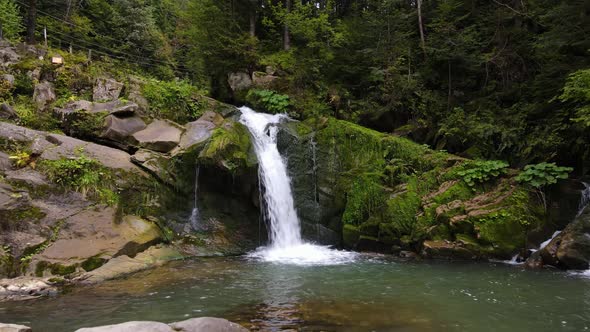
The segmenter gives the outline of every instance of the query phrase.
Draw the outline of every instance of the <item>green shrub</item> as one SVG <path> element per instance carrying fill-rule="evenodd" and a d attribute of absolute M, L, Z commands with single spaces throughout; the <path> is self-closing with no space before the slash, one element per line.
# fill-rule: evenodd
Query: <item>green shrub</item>
<path fill-rule="evenodd" d="M 567 167 L 562 167 L 558 166 L 554 163 L 547 163 L 545 162 L 537 164 L 525 166 L 524 170 L 516 178 L 516 180 L 521 183 L 529 185 L 536 188 L 540 188 L 550 184 L 554 184 L 560 179 L 566 179 L 573 168 Z"/>
<path fill-rule="evenodd" d="M 148 100 L 150 116 L 158 118 L 166 118 L 181 123 L 183 123 L 194 120 L 201 116 L 204 112 L 203 108 L 198 101 L 196 97 L 200 92 L 196 87 L 185 81 L 161 81 L 150 78 L 142 87 L 142 94 Z"/>
<path fill-rule="evenodd" d="M 90 197 L 108 205 L 115 205 L 118 201 L 118 195 L 114 192 L 115 187 L 114 180 L 110 170 L 103 166 L 95 160 L 87 157 L 82 152 L 77 158 L 64 158 L 57 160 L 45 160 L 40 165 L 41 169 L 45 172 L 50 180 L 66 189 L 70 189 L 80 192 L 85 197 Z"/>
<path fill-rule="evenodd" d="M 291 105 L 289 97 L 290 96 L 284 95 L 270 90 L 254 89 L 249 91 L 246 97 L 247 102 L 251 104 L 254 108 L 261 109 L 273 114 L 280 113 L 287 113 Z"/>

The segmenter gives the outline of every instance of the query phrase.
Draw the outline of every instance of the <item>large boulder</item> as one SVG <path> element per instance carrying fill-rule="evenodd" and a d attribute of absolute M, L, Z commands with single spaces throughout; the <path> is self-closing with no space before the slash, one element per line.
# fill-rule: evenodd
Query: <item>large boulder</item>
<path fill-rule="evenodd" d="M 13 107 L 12 107 L 6 103 L 2 103 L 0 106 L 0 119 L 13 119 L 18 118 L 18 114 L 16 112 Z"/>
<path fill-rule="evenodd" d="M 101 137 L 112 141 L 122 143 L 126 143 L 133 134 L 142 130 L 146 129 L 146 124 L 140 117 L 136 116 L 124 117 L 119 117 L 114 115 L 110 115 L 105 118 L 104 126 L 105 127 Z"/>
<path fill-rule="evenodd" d="M 251 87 L 253 83 L 252 79 L 248 73 L 242 72 L 234 72 L 236 73 L 232 73 L 228 74 L 228 83 L 232 91 L 236 92 L 240 91 L 245 90 Z"/>
<path fill-rule="evenodd" d="M 75 332 L 163 332 L 243 332 L 247 332 L 247 329 L 237 324 L 224 319 L 208 317 L 201 317 L 199 318 L 195 318 L 184 321 L 172 323 L 167 325 L 159 322 L 143 321 L 133 321 L 120 324 L 104 326 L 100 327 L 84 328 L 78 330 Z"/>
<path fill-rule="evenodd" d="M 7 67 L 18 62 L 20 60 L 20 56 L 17 53 L 15 48 L 10 46 L 6 44 L 2 44 L 4 45 L 0 45 L 0 66 L 5 67 Z"/>
<path fill-rule="evenodd" d="M 213 130 L 222 124 L 224 120 L 224 118 L 216 112 L 208 111 L 197 120 L 186 124 L 185 127 L 186 129 L 182 136 L 177 150 L 175 154 L 179 151 L 186 151 L 207 141 L 212 135 Z"/>
<path fill-rule="evenodd" d="M 118 99 L 123 88 L 124 84 L 110 78 L 106 78 L 97 78 L 93 90 L 93 101 L 98 102 L 110 101 Z"/>
<path fill-rule="evenodd" d="M 35 85 L 33 97 L 34 102 L 38 109 L 43 110 L 47 109 L 50 104 L 56 100 L 56 95 L 54 87 L 52 83 L 46 81 Z"/>
<path fill-rule="evenodd" d="M 182 127 L 170 121 L 164 120 L 156 120 L 151 123 L 143 130 L 136 133 L 132 136 L 137 145 L 144 148 L 164 153 L 169 152 L 178 145 L 183 131 Z"/>

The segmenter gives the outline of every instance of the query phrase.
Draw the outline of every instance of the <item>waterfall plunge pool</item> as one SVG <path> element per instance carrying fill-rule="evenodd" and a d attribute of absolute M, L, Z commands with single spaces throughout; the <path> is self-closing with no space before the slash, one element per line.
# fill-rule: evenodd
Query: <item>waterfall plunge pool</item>
<path fill-rule="evenodd" d="M 13 303 L 0 303 L 0 321 L 29 325 L 36 331 L 54 332 L 71 331 L 81 327 L 111 324 L 132 320 L 178 321 L 194 317 L 211 316 L 227 318 L 254 330 L 273 331 L 290 328 L 306 331 L 582 331 L 590 329 L 590 278 L 554 270 L 528 271 L 518 267 L 489 263 L 456 263 L 429 261 L 402 262 L 387 256 L 359 254 L 355 261 L 338 265 L 309 266 L 269 263 L 246 257 L 214 258 L 174 262 L 158 268 L 94 286 L 78 287 L 56 297 Z"/>

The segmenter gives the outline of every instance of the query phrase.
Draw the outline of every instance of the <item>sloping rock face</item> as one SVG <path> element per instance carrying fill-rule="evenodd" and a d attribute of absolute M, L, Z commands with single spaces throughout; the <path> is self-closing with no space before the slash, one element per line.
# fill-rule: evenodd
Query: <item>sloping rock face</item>
<path fill-rule="evenodd" d="M 428 257 L 462 259 L 497 257 L 506 259 L 524 247 L 528 232 L 542 227 L 545 219 L 538 202 L 509 175 L 497 178 L 471 189 L 458 174 L 459 170 L 473 168 L 471 161 L 442 152 L 434 151 L 405 139 L 380 133 L 346 122 L 333 119 L 317 119 L 284 124 L 279 136 L 279 149 L 287 158 L 297 210 L 305 225 L 320 225 L 341 235 L 340 243 L 347 247 L 362 250 L 390 252 L 409 251 L 419 252 Z M 308 234 L 309 238 L 314 239 L 314 234 Z"/>

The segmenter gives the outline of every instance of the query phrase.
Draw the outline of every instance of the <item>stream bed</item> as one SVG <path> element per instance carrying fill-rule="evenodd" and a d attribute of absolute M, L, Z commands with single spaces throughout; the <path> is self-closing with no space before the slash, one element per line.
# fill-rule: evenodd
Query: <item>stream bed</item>
<path fill-rule="evenodd" d="M 53 332 L 70 331 L 83 327 L 112 324 L 133 320 L 178 321 L 194 317 L 211 316 L 226 318 L 253 330 L 274 331 L 291 328 L 307 331 L 582 331 L 590 329 L 590 280 L 587 276 L 554 270 L 530 271 L 498 263 L 457 263 L 426 261 L 405 262 L 378 255 L 360 255 L 355 262 L 337 265 L 303 266 L 259 262 L 245 257 L 213 258 L 173 262 L 164 266 L 94 286 L 76 287 L 57 297 L 12 303 L 0 303 L 0 322 L 25 324 L 37 331 Z"/>

